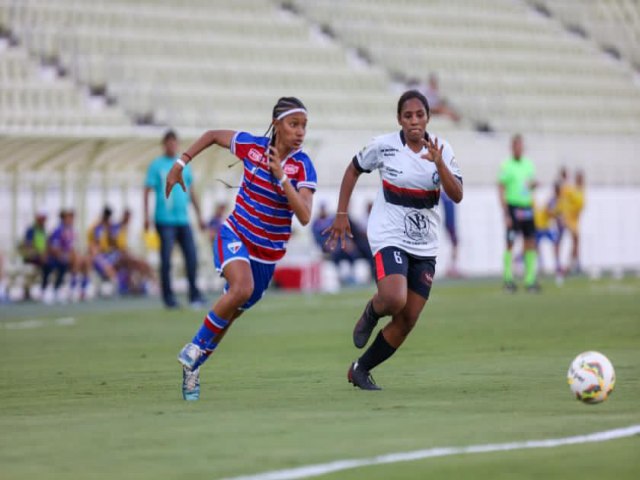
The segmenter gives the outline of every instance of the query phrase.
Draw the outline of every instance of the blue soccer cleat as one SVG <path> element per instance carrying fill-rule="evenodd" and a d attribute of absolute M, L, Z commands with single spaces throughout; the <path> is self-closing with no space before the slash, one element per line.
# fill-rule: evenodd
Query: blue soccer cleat
<path fill-rule="evenodd" d="M 186 367 L 183 367 L 183 373 L 182 392 L 184 400 L 189 401 L 195 401 L 199 399 L 200 395 L 200 391 L 199 368 L 194 369 L 196 370 L 191 370 Z"/>

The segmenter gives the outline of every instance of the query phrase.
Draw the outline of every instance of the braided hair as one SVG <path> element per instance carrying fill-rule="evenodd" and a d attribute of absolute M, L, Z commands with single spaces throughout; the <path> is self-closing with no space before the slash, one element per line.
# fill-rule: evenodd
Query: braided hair
<path fill-rule="evenodd" d="M 304 104 L 297 97 L 280 97 L 274 106 L 272 112 L 272 121 L 264 136 L 268 136 L 271 135 L 270 145 L 275 145 L 275 139 L 274 122 L 280 119 L 282 114 L 295 109 L 300 109 L 307 110 Z"/>

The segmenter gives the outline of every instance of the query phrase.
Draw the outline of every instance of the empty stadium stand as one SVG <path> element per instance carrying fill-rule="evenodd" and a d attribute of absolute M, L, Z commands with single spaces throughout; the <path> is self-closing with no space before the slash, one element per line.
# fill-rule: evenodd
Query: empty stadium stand
<path fill-rule="evenodd" d="M 586 2 L 578 0 L 528 0 L 536 8 L 546 8 L 549 13 L 557 17 L 567 28 L 592 38 L 606 51 L 613 55 L 627 60 L 634 66 L 636 70 L 640 71 L 640 3 L 636 0 L 624 0 L 592 1 Z"/>
<path fill-rule="evenodd" d="M 487 124 L 496 130 L 619 134 L 640 132 L 640 91 L 628 63 L 613 60 L 591 39 L 569 33 L 557 19 L 538 13 L 540 3 L 564 19 L 578 8 L 576 1 L 472 0 L 401 0 L 390 2 L 379 0 L 241 0 L 232 2 L 148 0 L 0 0 L 0 30 L 19 45 L 0 49 L 3 117 L 1 125 L 9 127 L 52 125 L 70 126 L 151 124 L 198 128 L 215 127 L 266 129 L 269 110 L 279 95 L 301 96 L 313 113 L 312 124 L 315 129 L 360 129 L 383 130 L 394 127 L 393 106 L 400 88 L 393 80 L 425 79 L 430 72 L 438 72 L 444 92 L 469 121 L 458 126 L 442 118 L 433 119 L 435 130 L 466 129 L 474 124 Z M 612 42 L 634 59 L 637 52 L 637 13 L 631 0 L 592 3 L 575 19 L 605 37 L 617 19 L 627 18 Z M 66 74 L 64 78 L 42 79 L 42 63 Z M 111 105 L 92 111 L 89 93 L 100 95 Z"/>
<path fill-rule="evenodd" d="M 338 38 L 348 46 L 365 50 L 375 63 L 385 66 L 392 74 L 425 79 L 430 72 L 437 72 L 448 95 L 463 112 L 475 119 L 488 121 L 497 130 L 588 133 L 640 133 L 640 88 L 634 84 L 632 70 L 623 62 L 615 62 L 588 39 L 570 33 L 558 22 L 539 13 L 523 0 L 485 0 L 481 2 L 470 0 L 402 0 L 391 2 L 380 0 L 295 0 L 294 5 L 319 24 L 334 31 Z"/>
<path fill-rule="evenodd" d="M 115 99 L 134 121 L 190 127 L 218 127 L 267 129 L 271 108 L 279 96 L 296 95 L 303 99 L 311 111 L 313 128 L 331 129 L 367 127 L 388 129 L 394 125 L 394 103 L 396 94 L 390 90 L 388 77 L 383 69 L 359 62 L 337 43 L 310 28 L 305 20 L 282 9 L 267 0 L 244 0 L 232 2 L 209 2 L 194 0 L 180 2 L 123 0 L 82 2 L 71 0 L 26 0 L 18 3 L 2 0 L 3 22 L 8 23 L 13 34 L 36 57 L 56 61 L 81 86 L 106 93 L 107 97 Z"/>
<path fill-rule="evenodd" d="M 93 127 L 97 131 L 102 128 L 121 127 L 129 123 L 127 116 L 117 107 L 105 105 L 101 99 L 91 99 L 89 93 L 80 88 L 69 78 L 60 78 L 54 67 L 41 65 L 33 60 L 25 49 L 19 46 L 9 46 L 6 39 L 0 42 L 0 129 L 6 133 L 27 131 L 31 132 L 63 130 L 67 132 L 76 131 L 90 132 Z"/>

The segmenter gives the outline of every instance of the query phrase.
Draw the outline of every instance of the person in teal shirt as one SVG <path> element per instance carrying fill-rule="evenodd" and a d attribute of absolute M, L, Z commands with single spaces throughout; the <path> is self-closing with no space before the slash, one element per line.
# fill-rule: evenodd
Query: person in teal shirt
<path fill-rule="evenodd" d="M 517 235 L 522 234 L 524 238 L 525 288 L 530 292 L 540 292 L 540 287 L 537 281 L 537 258 L 535 240 L 535 231 L 533 204 L 533 191 L 537 185 L 535 178 L 535 166 L 531 160 L 523 156 L 524 146 L 521 134 L 516 134 L 512 139 L 512 156 L 502 164 L 499 176 L 499 195 L 506 226 L 506 249 L 503 260 L 503 271 L 504 287 L 507 292 L 514 293 L 517 289 L 512 273 L 513 245 Z"/>
<path fill-rule="evenodd" d="M 184 169 L 183 176 L 187 192 L 183 191 L 180 187 L 174 188 L 169 198 L 165 198 L 165 187 L 167 175 L 178 157 L 178 136 L 173 130 L 169 130 L 164 136 L 162 141 L 164 154 L 154 159 L 148 168 L 145 182 L 144 197 L 144 224 L 145 232 L 150 229 L 149 213 L 149 195 L 152 190 L 155 194 L 155 204 L 154 223 L 160 238 L 160 251 L 161 255 L 160 272 L 163 303 L 168 308 L 175 308 L 179 307 L 171 286 L 171 253 L 176 240 L 183 251 L 189 287 L 189 299 L 192 306 L 196 307 L 204 304 L 202 296 L 196 285 L 197 263 L 197 254 L 192 231 L 189 223 L 188 206 L 192 202 L 202 231 L 205 227 L 198 201 L 193 191 L 193 177 L 190 166 Z"/>

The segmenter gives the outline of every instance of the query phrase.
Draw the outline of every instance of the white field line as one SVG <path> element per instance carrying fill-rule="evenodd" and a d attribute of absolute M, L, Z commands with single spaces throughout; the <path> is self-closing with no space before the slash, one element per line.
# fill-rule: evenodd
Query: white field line
<path fill-rule="evenodd" d="M 61 317 L 63 318 L 51 319 L 33 319 L 14 322 L 0 322 L 0 324 L 6 329 L 12 330 L 29 329 L 40 328 L 48 326 L 73 326 L 76 322 L 75 318 L 71 317 Z"/>
<path fill-rule="evenodd" d="M 387 464 L 454 455 L 519 450 L 523 449 L 550 448 L 568 445 L 601 442 L 628 437 L 640 434 L 640 425 L 632 425 L 632 426 L 589 434 L 562 438 L 504 443 L 500 444 L 486 444 L 463 447 L 442 447 L 406 452 L 388 454 L 369 458 L 359 459 L 342 460 L 321 464 L 310 465 L 289 469 L 265 472 L 251 475 L 230 478 L 226 480 L 288 480 L 308 478 L 344 470 L 375 465 Z"/>

